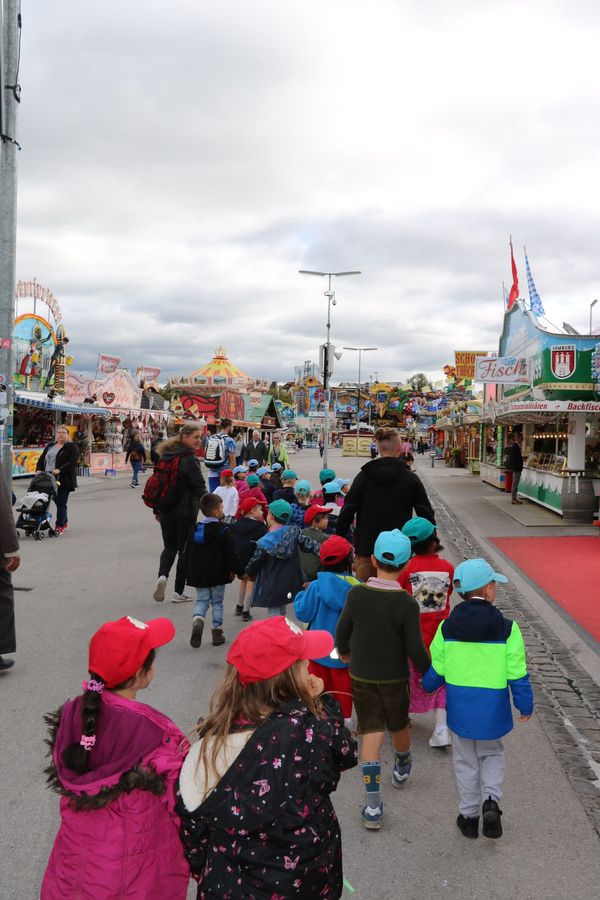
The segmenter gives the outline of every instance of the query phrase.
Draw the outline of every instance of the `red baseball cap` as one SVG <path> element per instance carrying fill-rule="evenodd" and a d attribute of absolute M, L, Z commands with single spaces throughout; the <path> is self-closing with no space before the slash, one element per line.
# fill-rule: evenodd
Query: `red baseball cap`
<path fill-rule="evenodd" d="M 175 626 L 168 618 L 157 618 L 145 623 L 129 615 L 117 620 L 104 623 L 92 637 L 89 646 L 89 671 L 98 675 L 109 688 L 123 683 L 136 674 L 151 651 L 170 642 L 175 634 Z"/>
<path fill-rule="evenodd" d="M 303 631 L 299 626 L 283 616 L 276 616 L 254 623 L 240 632 L 233 642 L 226 657 L 228 662 L 237 670 L 239 679 L 242 684 L 256 683 L 273 677 L 283 672 L 297 661 L 305 659 L 317 659 L 330 655 L 334 645 L 334 638 L 329 632 L 316 630 Z"/>
<path fill-rule="evenodd" d="M 224 476 L 229 477 L 233 477 L 233 471 L 230 469 L 222 469 L 220 473 L 220 477 Z"/>
<path fill-rule="evenodd" d="M 329 515 L 330 509 L 326 507 L 319 506 L 314 506 L 310 507 L 304 514 L 304 519 L 305 525 L 310 526 L 316 517 L 320 515 Z"/>
<path fill-rule="evenodd" d="M 353 548 L 349 541 L 342 537 L 337 535 L 332 535 L 320 545 L 320 559 L 322 564 L 327 565 L 331 565 L 340 562 L 348 557 Z"/>
<path fill-rule="evenodd" d="M 265 507 L 266 503 L 254 497 L 247 497 L 240 500 L 239 508 L 241 515 L 245 516 L 253 509 L 257 506 Z"/>

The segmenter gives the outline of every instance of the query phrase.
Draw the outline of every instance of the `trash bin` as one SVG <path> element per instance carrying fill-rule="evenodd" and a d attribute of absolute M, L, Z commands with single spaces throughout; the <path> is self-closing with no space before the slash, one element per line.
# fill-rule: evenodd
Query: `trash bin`
<path fill-rule="evenodd" d="M 504 470 L 505 476 L 505 482 L 504 489 L 506 493 L 512 493 L 512 488 L 513 474 L 512 470 Z"/>

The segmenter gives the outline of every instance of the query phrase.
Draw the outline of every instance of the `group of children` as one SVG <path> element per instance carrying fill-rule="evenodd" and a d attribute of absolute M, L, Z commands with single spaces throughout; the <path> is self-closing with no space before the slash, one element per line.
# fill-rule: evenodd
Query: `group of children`
<path fill-rule="evenodd" d="M 91 639 L 85 691 L 49 717 L 51 757 L 49 782 L 61 795 L 61 824 L 42 886 L 42 900 L 81 896 L 185 899 L 189 873 L 198 881 L 198 898 L 341 897 L 342 889 L 341 833 L 330 798 L 343 771 L 360 763 L 365 792 L 362 821 L 366 829 L 379 830 L 383 820 L 381 749 L 387 730 L 393 746 L 392 785 L 402 790 L 412 771 L 410 716 L 433 710 L 436 724 L 429 742 L 433 748 L 451 746 L 459 801 L 458 828 L 466 838 L 489 837 L 502 836 L 500 804 L 504 771 L 503 736 L 513 728 L 510 694 L 523 722 L 532 715 L 533 701 L 520 629 L 495 607 L 496 585 L 508 581 L 482 559 L 465 560 L 455 569 L 443 558 L 434 523 L 418 517 L 377 537 L 371 561 L 377 573 L 364 584 L 353 576 L 353 547 L 347 539 L 329 532 L 331 507 L 318 505 L 328 494 L 329 473 L 316 504 L 307 491 L 303 520 L 294 522 L 294 504 L 280 496 L 266 505 L 240 492 L 237 520 L 227 525 L 222 497 L 211 493 L 202 498 L 202 517 L 189 544 L 188 582 L 198 588 L 191 645 L 200 646 L 207 610 L 211 605 L 213 643 L 221 644 L 224 584 L 241 576 L 236 613 L 248 622 L 251 607 L 266 607 L 268 616 L 245 627 L 230 645 L 225 672 L 191 744 L 168 718 L 135 699 L 154 677 L 156 649 L 174 638 L 174 627 L 166 618 L 144 623 L 129 617 L 105 624 Z M 360 755 L 350 726 L 353 705 L 361 741 Z M 285 617 L 286 605 L 292 600 L 301 627 Z M 462 600 L 450 610 L 453 589 Z M 316 566 L 306 569 L 303 554 Z"/>

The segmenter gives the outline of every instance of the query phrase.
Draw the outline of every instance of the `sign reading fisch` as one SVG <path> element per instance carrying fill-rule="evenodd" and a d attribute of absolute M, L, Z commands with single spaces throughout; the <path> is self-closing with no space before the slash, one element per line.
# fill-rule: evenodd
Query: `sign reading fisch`
<path fill-rule="evenodd" d="M 474 380 L 483 383 L 508 384 L 529 384 L 529 374 L 527 360 L 523 358 L 499 357 L 477 357 L 475 364 L 475 371 Z"/>

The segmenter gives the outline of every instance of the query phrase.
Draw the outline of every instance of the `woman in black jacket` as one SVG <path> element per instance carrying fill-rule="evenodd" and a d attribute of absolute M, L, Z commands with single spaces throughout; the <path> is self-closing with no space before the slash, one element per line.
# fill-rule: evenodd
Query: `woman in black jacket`
<path fill-rule="evenodd" d="M 142 466 L 146 461 L 146 453 L 139 432 L 134 432 L 128 445 L 125 462 L 130 462 L 132 467 L 132 481 L 131 485 L 134 489 L 139 483 L 139 472 Z"/>
<path fill-rule="evenodd" d="M 184 593 L 186 577 L 185 548 L 189 531 L 196 524 L 201 497 L 207 492 L 199 458 L 195 455 L 202 445 L 204 427 L 198 423 L 185 423 L 176 436 L 159 445 L 156 449 L 160 458 L 160 464 L 166 464 L 177 469 L 175 488 L 176 497 L 167 512 L 161 512 L 159 518 L 164 546 L 160 558 L 158 577 L 153 595 L 154 600 L 160 603 L 164 600 L 168 576 L 176 559 L 178 557 L 172 602 L 179 603 L 194 599 Z"/>
<path fill-rule="evenodd" d="M 62 424 L 56 431 L 55 441 L 47 445 L 38 461 L 36 470 L 50 473 L 54 475 L 58 485 L 57 494 L 55 499 L 57 510 L 55 532 L 60 535 L 68 528 L 68 518 L 67 507 L 69 494 L 77 488 L 76 470 L 79 459 L 79 452 L 77 446 L 70 439 L 69 430 Z"/>

